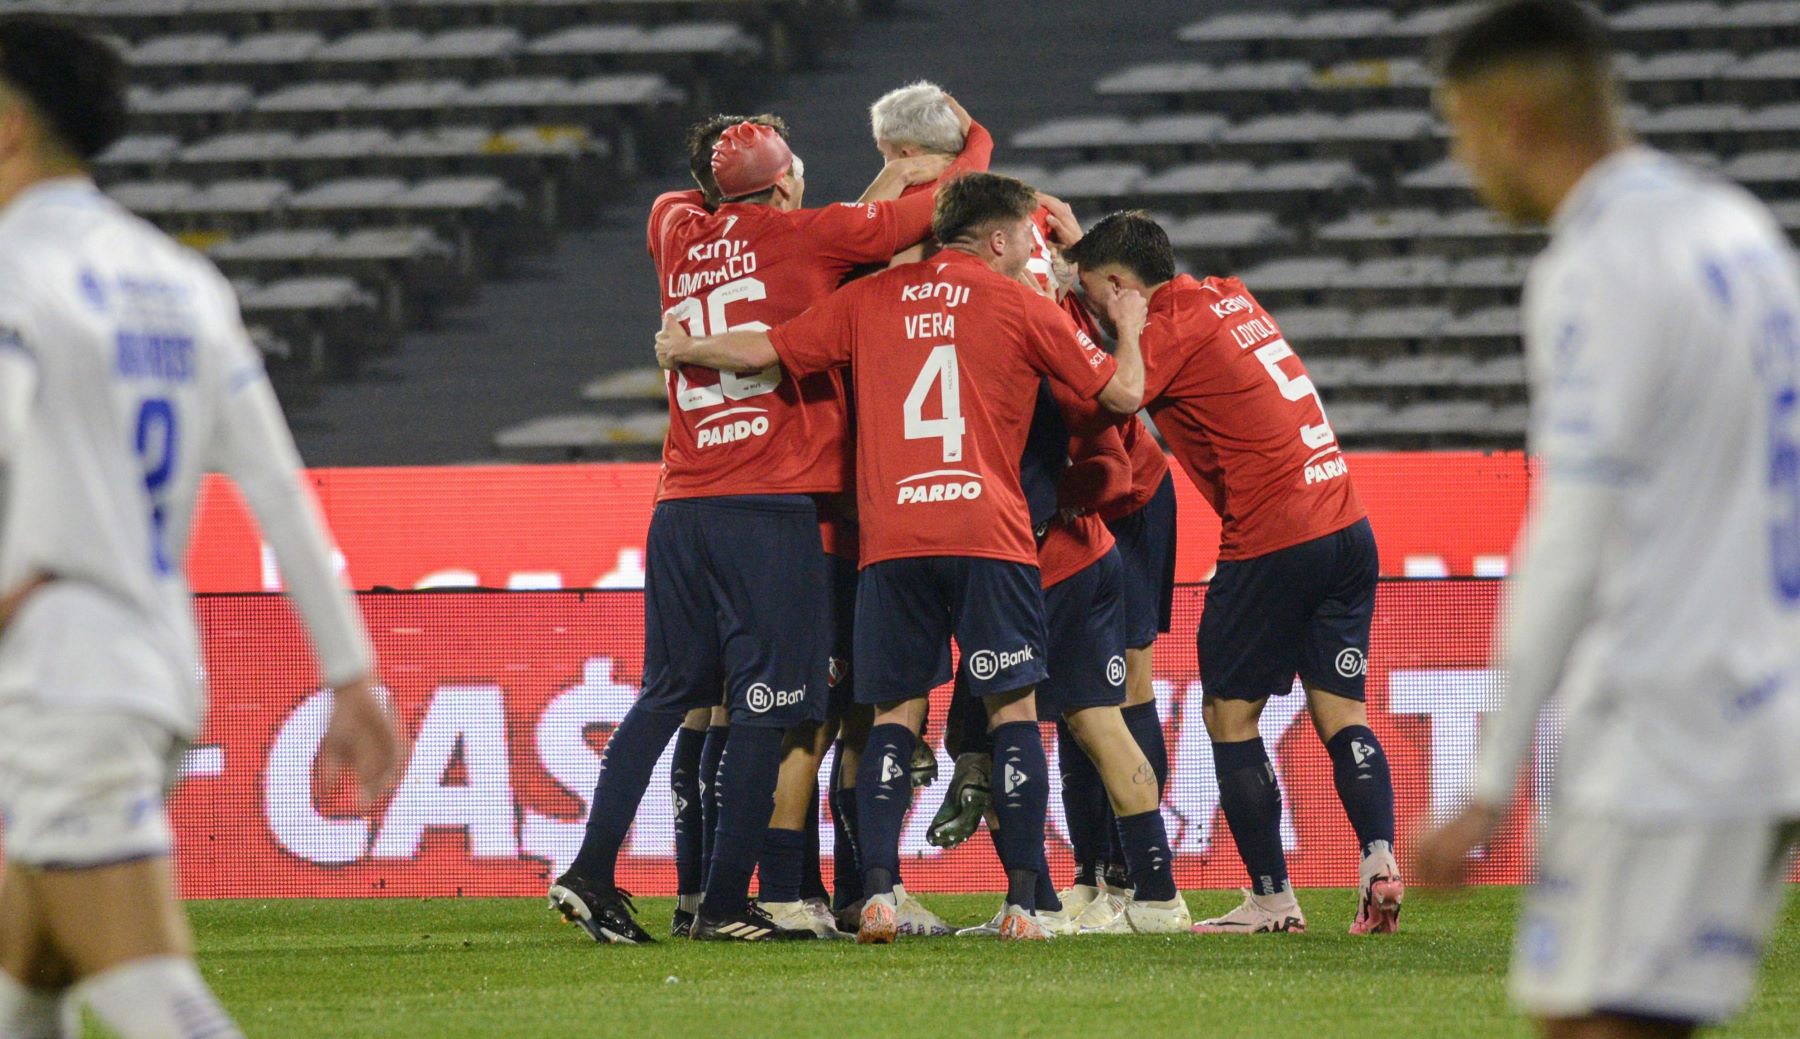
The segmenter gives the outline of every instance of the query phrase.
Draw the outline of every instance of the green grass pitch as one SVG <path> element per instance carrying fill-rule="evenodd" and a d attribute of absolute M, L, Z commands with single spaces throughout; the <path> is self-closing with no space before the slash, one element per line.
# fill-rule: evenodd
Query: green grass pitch
<path fill-rule="evenodd" d="M 864 948 L 843 942 L 750 946 L 666 942 L 642 948 L 596 946 L 533 899 L 219 901 L 190 903 L 205 975 L 250 1037 L 589 1037 L 610 1035 L 831 1037 L 1074 1036 L 1383 1037 L 1525 1037 L 1530 1032 L 1507 1007 L 1502 983 L 1517 893 L 1490 888 L 1457 899 L 1411 899 L 1399 936 L 1355 939 L 1345 933 L 1354 897 L 1345 889 L 1301 892 L 1312 932 L 1296 936 L 1133 937 L 1064 939 L 1041 945 L 1005 946 L 991 939 L 903 940 L 893 947 Z M 1743 1039 L 1800 1037 L 1800 899 L 1791 899 L 1750 1013 L 1720 1035 Z M 925 896 L 925 901 L 958 926 L 986 919 L 999 896 Z M 1235 892 L 1191 893 L 1195 918 L 1230 907 Z M 645 899 L 640 916 L 655 934 L 666 931 L 670 900 Z"/>

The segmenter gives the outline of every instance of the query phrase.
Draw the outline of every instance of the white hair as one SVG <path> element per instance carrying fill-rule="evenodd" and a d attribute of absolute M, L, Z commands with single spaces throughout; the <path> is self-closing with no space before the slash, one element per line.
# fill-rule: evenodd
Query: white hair
<path fill-rule="evenodd" d="M 899 147 L 911 145 L 932 152 L 955 155 L 963 149 L 964 135 L 957 117 L 947 101 L 945 92 L 936 84 L 922 80 L 886 93 L 872 105 L 870 111 L 872 129 L 876 141 Z"/>

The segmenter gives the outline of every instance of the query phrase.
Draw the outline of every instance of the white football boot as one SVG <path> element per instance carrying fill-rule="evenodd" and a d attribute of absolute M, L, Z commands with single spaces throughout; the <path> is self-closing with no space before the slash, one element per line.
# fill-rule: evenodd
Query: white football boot
<path fill-rule="evenodd" d="M 1069 937 L 1079 933 L 1079 926 L 1076 921 L 1077 914 L 1070 911 L 1066 903 L 1063 908 L 1055 911 L 1041 910 L 1036 911 L 1035 917 L 1041 926 L 1054 937 Z"/>
<path fill-rule="evenodd" d="M 1077 883 L 1057 894 L 1065 910 L 1071 917 L 1078 917 L 1085 908 L 1101 895 L 1102 889 L 1098 886 Z"/>
<path fill-rule="evenodd" d="M 916 898 L 907 893 L 901 883 L 894 886 L 894 898 L 897 905 L 897 926 L 899 934 L 918 937 L 941 937 L 951 934 L 951 928 L 936 914 L 927 908 Z"/>
<path fill-rule="evenodd" d="M 1000 919 L 998 937 L 1004 941 L 1049 941 L 1053 936 L 1039 921 L 1036 914 L 1013 905 L 1006 906 Z"/>
<path fill-rule="evenodd" d="M 1291 890 L 1268 896 L 1259 896 L 1245 888 L 1245 899 L 1238 907 L 1225 914 L 1194 924 L 1193 933 L 1212 934 L 1301 933 L 1306 930 L 1305 920 L 1297 901 Z"/>
<path fill-rule="evenodd" d="M 1349 928 L 1349 933 L 1356 935 L 1398 932 L 1398 922 L 1405 891 L 1397 862 L 1387 842 L 1377 841 L 1372 843 L 1371 852 L 1362 859 L 1359 874 L 1359 901 L 1357 914 Z"/>
<path fill-rule="evenodd" d="M 1078 932 L 1082 934 L 1103 934 L 1130 933 L 1130 928 L 1124 914 L 1129 902 L 1128 896 L 1107 887 L 1101 889 L 1099 894 L 1077 917 Z"/>
<path fill-rule="evenodd" d="M 1128 903 L 1123 916 L 1133 934 L 1163 934 L 1190 933 L 1193 924 L 1187 904 L 1179 894 L 1169 901 L 1134 900 Z"/>
<path fill-rule="evenodd" d="M 893 895 L 878 895 L 867 898 L 863 906 L 856 938 L 859 944 L 889 944 L 895 941 L 897 934 L 897 904 Z"/>

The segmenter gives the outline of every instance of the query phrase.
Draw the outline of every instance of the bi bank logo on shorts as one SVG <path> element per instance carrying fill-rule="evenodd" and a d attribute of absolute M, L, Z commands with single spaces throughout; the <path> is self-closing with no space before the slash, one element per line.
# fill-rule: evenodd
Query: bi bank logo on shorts
<path fill-rule="evenodd" d="M 1127 672 L 1125 659 L 1120 655 L 1114 655 L 1108 661 L 1106 667 L 1106 679 L 1110 685 L 1119 686 L 1125 683 Z"/>
<path fill-rule="evenodd" d="M 985 649 L 974 652 L 969 658 L 969 667 L 971 675 L 976 679 L 986 681 L 1015 666 L 1036 659 L 1033 647 L 1025 646 L 1017 650 L 1003 653 Z"/>
<path fill-rule="evenodd" d="M 805 685 L 797 690 L 786 691 L 776 690 L 761 681 L 751 685 L 746 692 L 746 704 L 753 713 L 763 714 L 777 707 L 785 707 L 803 702 L 806 697 Z"/>
<path fill-rule="evenodd" d="M 962 500 L 972 501 L 980 497 L 983 491 L 980 474 L 961 470 L 936 470 L 917 474 L 898 480 L 899 486 L 897 504 L 901 505 L 928 502 L 950 502 Z"/>
<path fill-rule="evenodd" d="M 1342 677 L 1353 678 L 1363 675 L 1366 670 L 1366 660 L 1362 650 L 1355 647 L 1349 647 L 1342 650 L 1336 657 L 1335 668 Z"/>

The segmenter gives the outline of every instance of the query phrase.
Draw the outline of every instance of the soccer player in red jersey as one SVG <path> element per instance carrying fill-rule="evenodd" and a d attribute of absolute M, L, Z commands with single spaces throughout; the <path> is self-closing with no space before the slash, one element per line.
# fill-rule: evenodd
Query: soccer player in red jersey
<path fill-rule="evenodd" d="M 803 799 L 791 799 L 770 816 L 784 754 L 813 754 L 816 730 L 826 711 L 829 593 L 815 495 L 846 491 L 849 465 L 841 380 L 835 372 L 798 380 L 769 365 L 766 370 L 723 373 L 707 369 L 678 369 L 669 381 L 671 421 L 647 551 L 645 670 L 640 698 L 608 740 L 583 845 L 574 861 L 550 888 L 550 903 L 601 942 L 648 942 L 614 876 L 616 859 L 657 759 L 687 713 L 718 704 L 722 688 L 732 722 L 719 769 L 717 820 L 703 900 L 690 932 L 699 940 L 765 940 L 814 934 L 782 927 L 748 902 L 748 885 L 771 825 L 791 834 L 784 847 L 798 877 L 807 809 Z M 711 169 L 720 204 L 709 209 L 701 192 L 666 193 L 652 207 L 648 240 L 661 284 L 665 317 L 698 333 L 770 326 L 796 315 L 832 290 L 848 269 L 884 258 L 924 237 L 930 225 L 930 197 L 801 210 L 803 168 L 775 127 L 745 121 L 724 129 L 712 150 Z"/>
<path fill-rule="evenodd" d="M 1030 519 L 1019 480 L 1019 461 L 1043 374 L 1123 415 L 1138 410 L 1142 367 L 1136 339 L 1145 304 L 1130 292 L 1113 297 L 1120 340 L 1116 362 L 1077 334 L 1052 304 L 1017 281 L 1029 252 L 1035 193 L 1014 179 L 979 173 L 959 177 L 939 190 L 932 231 L 945 248 L 931 258 L 857 281 L 774 332 L 736 332 L 696 339 L 671 322 L 657 338 L 663 365 L 702 364 L 732 371 L 758 371 L 775 362 L 795 376 L 850 366 L 858 408 L 857 479 L 863 573 L 857 597 L 857 699 L 878 709 L 857 782 L 866 903 L 858 941 L 891 942 L 895 932 L 894 886 L 901 824 L 912 797 L 906 768 L 930 688 L 950 678 L 949 642 L 953 634 L 970 663 L 973 691 L 986 701 L 996 745 L 996 772 L 1007 779 L 996 803 L 1009 888 L 1003 938 L 1044 938 L 1034 917 L 1048 781 L 1032 689 L 1045 677 L 1043 602 Z"/>
<path fill-rule="evenodd" d="M 1227 821 L 1254 885 L 1239 909 L 1195 926 L 1201 932 L 1303 931 L 1305 919 L 1289 886 L 1279 829 L 1280 793 L 1256 724 L 1268 697 L 1288 694 L 1298 673 L 1316 731 L 1331 755 L 1338 793 L 1361 846 L 1360 903 L 1352 934 L 1396 930 L 1403 889 L 1394 856 L 1393 788 L 1385 754 L 1367 722 L 1363 681 L 1379 564 L 1375 541 L 1315 387 L 1274 321 L 1237 279 L 1177 276 L 1168 235 L 1145 213 L 1108 215 L 1067 251 L 1091 300 L 1103 307 L 1120 292 L 1148 295 L 1151 311 L 1143 336 L 1147 406 L 1184 469 L 1222 518 L 1221 547 L 1198 635 L 1204 714 Z"/>

